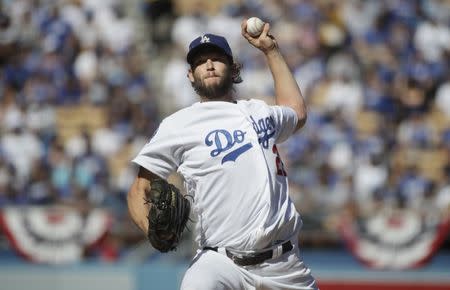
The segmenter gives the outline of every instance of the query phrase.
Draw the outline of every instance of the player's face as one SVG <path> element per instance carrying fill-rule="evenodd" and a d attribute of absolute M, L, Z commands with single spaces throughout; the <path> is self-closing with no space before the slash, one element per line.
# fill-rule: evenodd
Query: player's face
<path fill-rule="evenodd" d="M 210 99 L 216 99 L 228 94 L 232 87 L 232 78 L 227 57 L 222 53 L 214 51 L 207 51 L 195 58 L 193 63 L 192 68 L 189 72 L 188 76 L 195 91 L 201 96 Z"/>

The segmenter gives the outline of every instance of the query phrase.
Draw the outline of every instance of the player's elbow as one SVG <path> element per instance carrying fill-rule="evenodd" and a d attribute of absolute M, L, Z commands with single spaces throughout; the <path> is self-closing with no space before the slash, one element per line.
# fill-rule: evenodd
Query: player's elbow
<path fill-rule="evenodd" d="M 305 113 L 300 116 L 298 116 L 298 122 L 296 127 L 296 131 L 302 128 L 303 128 L 306 123 L 307 119 L 307 114 Z"/>
<path fill-rule="evenodd" d="M 286 106 L 290 108 L 295 111 L 298 121 L 295 130 L 296 131 L 300 129 L 306 124 L 307 118 L 307 110 L 306 105 L 303 100 L 302 98 L 296 98 L 298 99 L 290 100 L 290 102 L 277 102 L 278 105 L 281 105 Z"/>
<path fill-rule="evenodd" d="M 307 118 L 307 113 L 306 106 L 301 106 L 295 109 L 297 116 L 298 120 L 297 125 L 295 131 L 296 131 L 302 128 L 306 124 Z"/>

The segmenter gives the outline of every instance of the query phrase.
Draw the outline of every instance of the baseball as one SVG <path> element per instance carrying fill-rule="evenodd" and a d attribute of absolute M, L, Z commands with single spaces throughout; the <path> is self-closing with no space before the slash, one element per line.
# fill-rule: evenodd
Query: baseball
<path fill-rule="evenodd" d="M 253 37 L 257 37 L 262 33 L 264 26 L 265 23 L 259 18 L 257 17 L 252 17 L 247 20 L 247 25 L 246 29 L 249 34 Z"/>

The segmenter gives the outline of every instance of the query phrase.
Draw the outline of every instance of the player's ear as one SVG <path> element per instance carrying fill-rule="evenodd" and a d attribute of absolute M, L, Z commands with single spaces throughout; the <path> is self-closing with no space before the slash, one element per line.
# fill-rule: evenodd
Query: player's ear
<path fill-rule="evenodd" d="M 190 82 L 194 82 L 194 78 L 192 69 L 189 69 L 188 72 L 187 76 L 190 81 Z"/>
<path fill-rule="evenodd" d="M 240 83 L 243 81 L 240 75 L 241 70 L 242 68 L 242 64 L 236 62 L 232 64 L 230 70 L 231 68 L 231 74 L 233 83 Z"/>

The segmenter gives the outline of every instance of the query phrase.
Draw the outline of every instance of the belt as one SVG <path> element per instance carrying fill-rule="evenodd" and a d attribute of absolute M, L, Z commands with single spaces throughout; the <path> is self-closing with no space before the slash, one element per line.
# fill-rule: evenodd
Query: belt
<path fill-rule="evenodd" d="M 253 253 L 246 255 L 235 254 L 226 249 L 225 250 L 226 255 L 236 264 L 240 266 L 247 266 L 260 264 L 267 260 L 275 258 L 280 256 L 285 253 L 290 252 L 293 248 L 291 241 L 287 241 L 273 249 L 261 252 Z M 219 251 L 218 247 L 204 247 L 203 250 L 212 250 L 217 252 Z"/>

